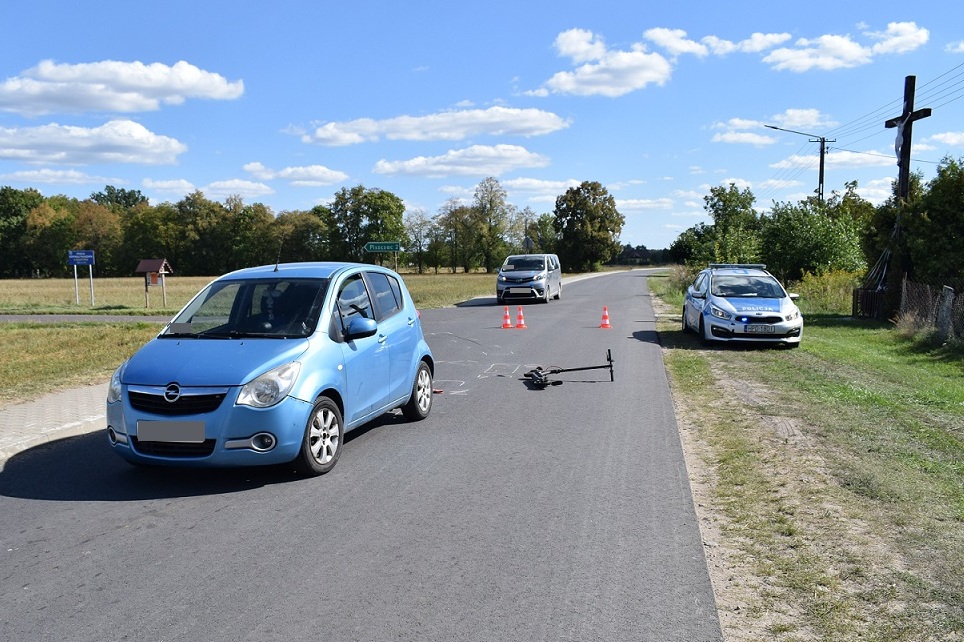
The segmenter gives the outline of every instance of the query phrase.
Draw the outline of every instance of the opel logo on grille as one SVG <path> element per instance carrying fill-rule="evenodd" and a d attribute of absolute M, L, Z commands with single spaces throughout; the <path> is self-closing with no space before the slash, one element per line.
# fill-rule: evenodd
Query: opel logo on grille
<path fill-rule="evenodd" d="M 165 389 L 164 393 L 164 397 L 166 401 L 172 403 L 176 402 L 179 398 L 181 393 L 179 385 L 176 383 L 170 383 Z"/>

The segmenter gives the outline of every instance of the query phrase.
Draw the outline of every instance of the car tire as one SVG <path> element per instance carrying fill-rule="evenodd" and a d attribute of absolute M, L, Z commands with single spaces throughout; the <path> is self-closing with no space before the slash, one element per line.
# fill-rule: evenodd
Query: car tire
<path fill-rule="evenodd" d="M 305 475 L 316 476 L 329 472 L 336 464 L 341 452 L 344 433 L 344 425 L 342 415 L 338 406 L 330 397 L 322 396 L 315 402 L 306 425 L 301 448 L 295 462 L 299 471 Z"/>
<path fill-rule="evenodd" d="M 685 305 L 682 309 L 681 316 L 681 330 L 683 334 L 689 333 L 690 329 L 687 323 L 686 318 L 686 310 Z"/>
<path fill-rule="evenodd" d="M 430 414 L 433 398 L 433 383 L 431 370 L 426 362 L 421 361 L 413 383 L 411 396 L 406 404 L 402 408 L 403 415 L 410 420 L 416 421 L 424 419 Z"/>
<path fill-rule="evenodd" d="M 705 346 L 711 345 L 713 341 L 708 337 L 707 337 L 705 325 L 701 314 L 698 332 L 701 343 Z"/>
<path fill-rule="evenodd" d="M 557 291 L 555 297 L 556 300 L 561 300 L 562 290 L 562 284 L 560 283 Z"/>

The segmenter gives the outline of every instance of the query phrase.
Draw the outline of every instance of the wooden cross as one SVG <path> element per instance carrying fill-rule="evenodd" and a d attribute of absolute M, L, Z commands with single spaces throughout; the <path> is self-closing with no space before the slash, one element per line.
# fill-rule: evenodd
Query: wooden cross
<path fill-rule="evenodd" d="M 929 107 L 914 111 L 914 104 L 916 80 L 916 76 L 907 76 L 905 80 L 903 113 L 897 117 L 885 121 L 885 128 L 898 128 L 895 144 L 895 149 L 898 159 L 899 174 L 897 195 L 899 199 L 906 200 L 909 196 L 909 183 L 911 156 L 912 122 L 931 116 L 932 111 Z"/>

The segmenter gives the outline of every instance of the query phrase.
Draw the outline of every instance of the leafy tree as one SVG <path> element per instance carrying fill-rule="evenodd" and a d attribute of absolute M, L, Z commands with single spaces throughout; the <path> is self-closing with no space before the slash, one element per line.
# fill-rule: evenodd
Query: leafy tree
<path fill-rule="evenodd" d="M 423 273 L 425 254 L 430 242 L 430 230 L 432 223 L 423 210 L 417 209 L 406 213 L 404 219 L 405 228 L 409 241 L 407 249 L 409 253 L 414 253 L 415 255 L 418 273 Z"/>
<path fill-rule="evenodd" d="M 283 212 L 272 222 L 273 234 L 281 262 L 317 261 L 327 256 L 326 243 L 326 229 L 322 216 L 314 210 L 306 212 L 301 211 Z"/>
<path fill-rule="evenodd" d="M 669 259 L 681 264 L 704 267 L 709 263 L 717 261 L 716 255 L 717 239 L 715 227 L 704 223 L 699 223 L 680 234 L 671 245 L 668 252 Z"/>
<path fill-rule="evenodd" d="M 839 208 L 839 203 L 821 203 L 818 199 L 810 198 L 798 204 L 775 203 L 769 216 L 762 218 L 760 236 L 762 243 L 760 258 L 767 265 L 769 270 L 783 280 L 800 280 L 806 272 L 818 274 L 838 270 L 857 272 L 864 268 L 863 256 L 860 245 L 861 229 L 857 219 L 839 213 L 832 215 L 835 207 Z"/>
<path fill-rule="evenodd" d="M 395 194 L 379 189 L 366 189 L 361 185 L 351 188 L 342 188 L 336 195 L 325 215 L 325 220 L 331 258 L 337 260 L 364 261 L 364 247 L 369 241 L 404 240 L 404 226 L 403 222 L 404 204 Z"/>
<path fill-rule="evenodd" d="M 462 204 L 456 199 L 449 199 L 442 207 L 437 218 L 447 249 L 449 263 L 452 273 L 456 273 L 459 266 L 466 272 L 472 271 L 476 264 L 476 251 L 471 239 L 475 238 L 474 227 L 475 219 L 471 208 Z"/>
<path fill-rule="evenodd" d="M 732 182 L 727 188 L 719 186 L 710 188 L 710 194 L 704 197 L 705 209 L 714 222 L 715 238 L 715 258 L 717 262 L 732 263 L 751 263 L 759 260 L 759 216 L 753 207 L 755 198 L 749 188 L 740 191 Z"/>
<path fill-rule="evenodd" d="M 26 232 L 26 222 L 29 212 L 43 203 L 45 199 L 40 192 L 34 189 L 19 190 L 5 185 L 0 190 L 0 278 L 25 277 L 30 275 L 30 265 L 26 255 L 24 240 Z"/>
<path fill-rule="evenodd" d="M 919 210 L 915 216 L 908 217 L 905 224 L 907 246 L 915 279 L 935 283 L 947 283 L 952 281 L 956 284 L 964 281 L 964 159 L 944 158 L 938 167 L 936 176 L 928 184 L 919 204 Z"/>
<path fill-rule="evenodd" d="M 534 251 L 541 253 L 557 253 L 558 235 L 554 226 L 554 215 L 546 213 L 541 215 L 532 223 L 528 227 L 529 231 L 528 236 L 534 241 L 535 245 Z"/>
<path fill-rule="evenodd" d="M 97 267 L 96 273 L 106 276 L 115 276 L 126 273 L 121 272 L 117 262 L 118 252 L 123 241 L 121 217 L 117 212 L 103 205 L 89 200 L 75 203 L 72 230 L 75 241 L 75 249 L 93 250 Z"/>
<path fill-rule="evenodd" d="M 163 203 L 153 207 L 144 203 L 135 206 L 121 218 L 121 225 L 123 244 L 118 250 L 117 267 L 118 273 L 122 275 L 132 275 L 140 259 L 167 259 L 175 273 L 182 274 L 182 266 L 180 262 L 182 238 L 177 211 L 172 203 Z"/>
<path fill-rule="evenodd" d="M 576 187 L 569 188 L 562 196 L 557 197 L 554 213 L 554 228 L 559 236 L 557 247 L 561 262 L 575 271 L 597 270 L 600 264 L 607 262 L 619 254 L 620 246 L 618 241 L 625 218 L 617 210 L 614 199 L 600 183 L 587 181 Z"/>
<path fill-rule="evenodd" d="M 509 226 L 510 214 L 513 209 L 506 201 L 507 193 L 495 178 L 490 177 L 483 180 L 476 188 L 473 201 L 472 216 L 474 223 L 473 228 L 476 236 L 475 241 L 482 264 L 488 274 L 498 267 L 506 251 L 506 235 Z"/>
<path fill-rule="evenodd" d="M 90 199 L 93 202 L 120 212 L 126 212 L 139 205 L 148 204 L 148 199 L 138 190 L 132 190 L 120 189 L 107 184 L 102 192 L 96 192 L 91 194 Z"/>
<path fill-rule="evenodd" d="M 65 277 L 68 273 L 67 260 L 68 251 L 76 248 L 76 236 L 73 228 L 74 216 L 64 200 L 56 201 L 51 199 L 43 202 L 28 213 L 26 220 L 26 228 L 23 240 L 28 261 L 35 272 L 43 276 Z"/>

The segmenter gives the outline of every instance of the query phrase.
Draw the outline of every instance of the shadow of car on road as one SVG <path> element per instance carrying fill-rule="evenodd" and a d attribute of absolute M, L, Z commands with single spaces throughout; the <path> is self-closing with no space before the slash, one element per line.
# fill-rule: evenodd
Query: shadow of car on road
<path fill-rule="evenodd" d="M 162 466 L 136 466 L 128 463 L 110 451 L 104 431 L 99 431 L 42 444 L 17 454 L 7 460 L 0 471 L 0 496 L 49 501 L 130 501 L 199 496 L 242 492 L 275 484 L 308 482 L 312 479 L 296 473 L 293 465 L 234 468 L 182 468 Z M 405 423 L 404 419 L 394 414 L 388 414 L 344 435 L 343 449 L 353 440 L 379 427 Z M 339 474 L 336 468 L 330 475 Z"/>

